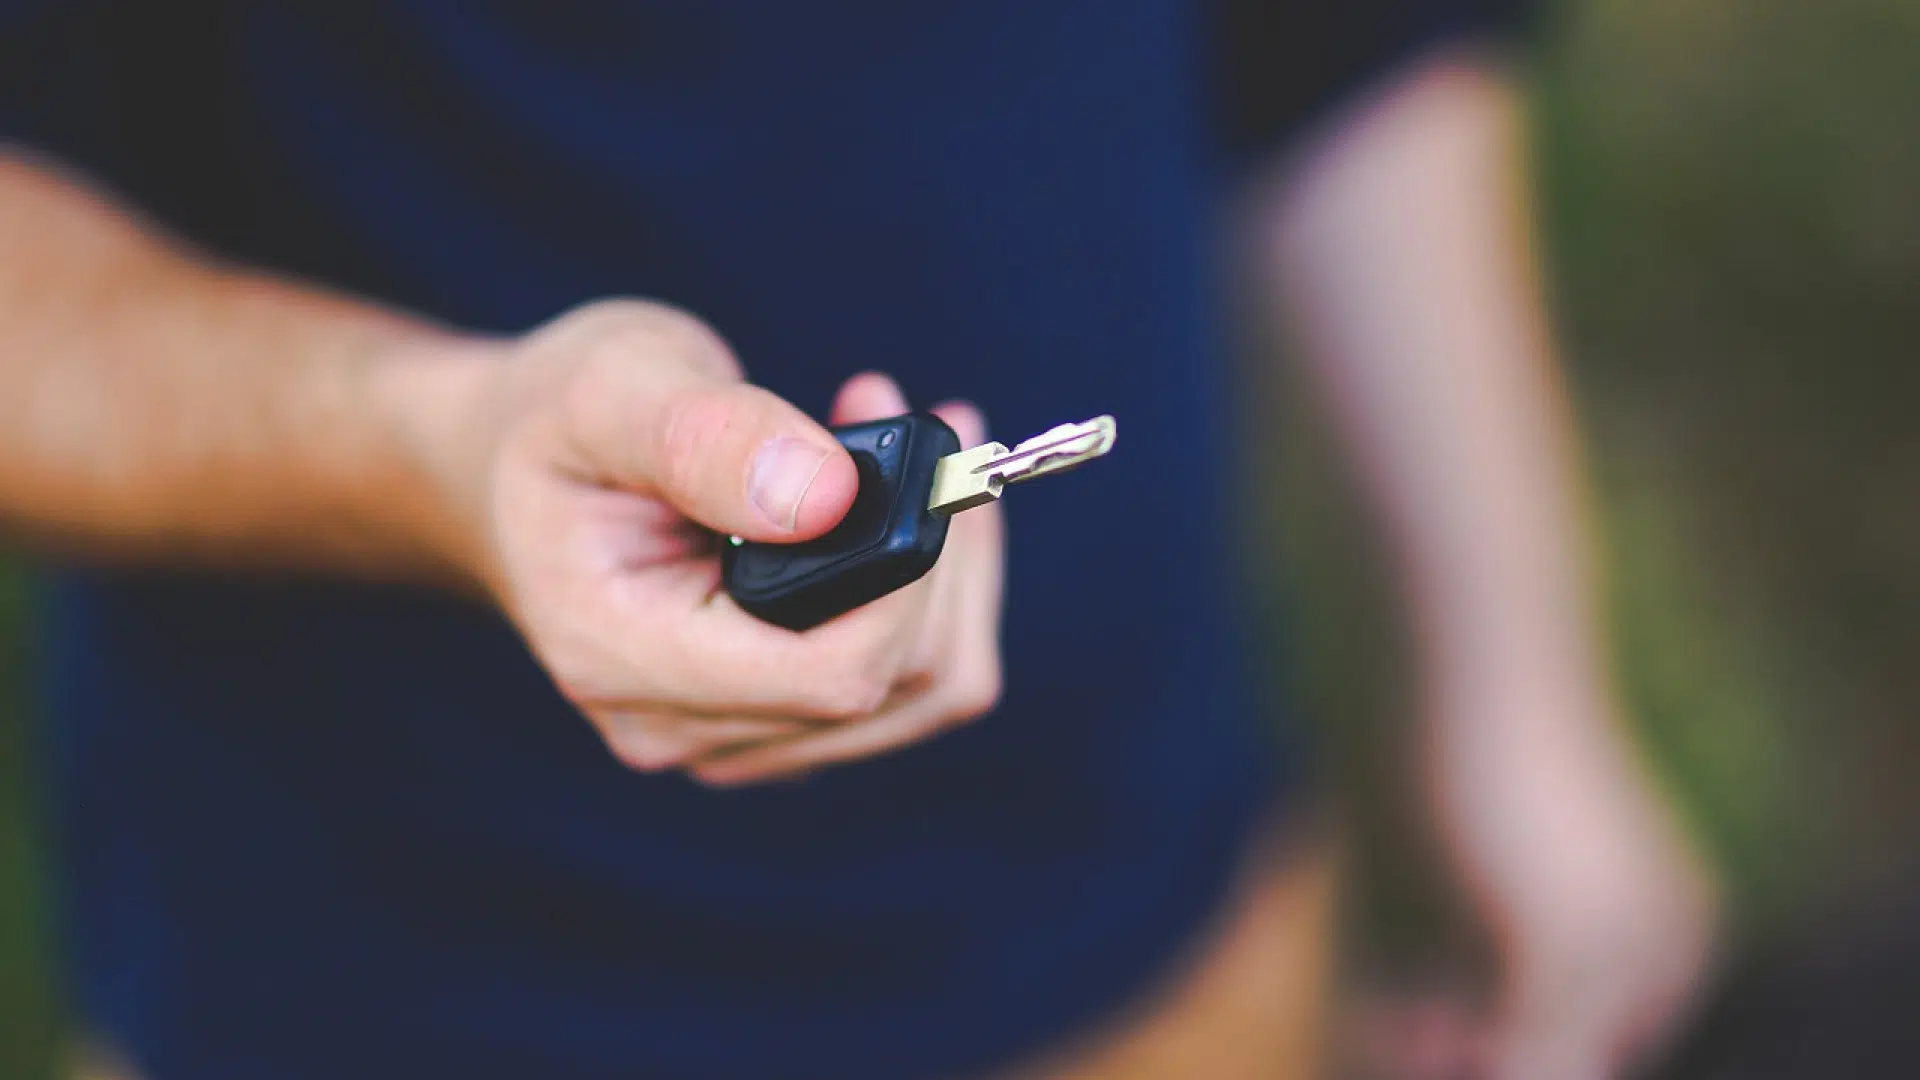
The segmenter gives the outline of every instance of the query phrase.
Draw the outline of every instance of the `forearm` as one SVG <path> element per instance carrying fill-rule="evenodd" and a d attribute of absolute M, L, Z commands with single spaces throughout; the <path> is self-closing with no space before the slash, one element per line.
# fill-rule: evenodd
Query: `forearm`
<path fill-rule="evenodd" d="M 459 422 L 475 381 L 457 370 L 481 351 L 425 324 L 346 298 L 226 267 L 144 228 L 124 211 L 52 171 L 0 151 L 0 519 L 9 533 L 71 554 L 126 559 L 213 559 L 409 572 L 458 561 L 438 458 L 459 433 L 434 428 Z"/>
<path fill-rule="evenodd" d="M 1592 699 L 1600 683 L 1583 509 L 1570 412 L 1554 364 L 1535 281 L 1516 96 L 1493 77 L 1471 67 L 1430 68 L 1361 114 L 1301 168 L 1277 204 L 1269 240 L 1303 350 L 1395 552 L 1416 625 L 1417 654 L 1430 692 L 1455 699 L 1502 693 L 1535 692 L 1564 701 Z M 1499 709 L 1485 715 L 1519 715 L 1526 710 Z"/>
<path fill-rule="evenodd" d="M 1279 204 L 1269 239 L 1309 361 L 1389 539 L 1412 611 L 1423 695 L 1421 767 L 1457 868 L 1489 917 L 1506 965 L 1496 1046 L 1502 1076 L 1599 1075 L 1647 1041 L 1650 1018 L 1666 1020 L 1705 962 L 1712 888 L 1639 772 L 1606 673 L 1571 410 L 1557 375 L 1534 268 L 1516 96 L 1494 77 L 1474 68 L 1437 66 L 1415 75 L 1354 120 L 1299 171 Z"/>

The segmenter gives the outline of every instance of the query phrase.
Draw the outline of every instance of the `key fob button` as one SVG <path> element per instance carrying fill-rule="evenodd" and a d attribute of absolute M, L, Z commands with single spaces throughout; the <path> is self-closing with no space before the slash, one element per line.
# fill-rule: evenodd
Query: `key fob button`
<path fill-rule="evenodd" d="M 772 580 L 786 570 L 793 560 L 793 555 L 786 545 L 764 545 L 768 550 L 756 553 L 754 557 L 742 560 L 737 564 L 736 575 L 742 582 L 751 583 Z"/>
<path fill-rule="evenodd" d="M 947 518 L 929 511 L 933 472 L 941 458 L 960 449 L 958 438 L 944 422 L 928 413 L 836 428 L 834 434 L 850 452 L 860 473 L 860 488 L 854 504 L 840 524 L 821 538 L 792 545 L 746 543 L 723 550 L 723 579 L 730 594 L 742 608 L 767 621 L 791 629 L 805 629 L 883 596 L 923 576 L 937 560 L 947 531 Z"/>

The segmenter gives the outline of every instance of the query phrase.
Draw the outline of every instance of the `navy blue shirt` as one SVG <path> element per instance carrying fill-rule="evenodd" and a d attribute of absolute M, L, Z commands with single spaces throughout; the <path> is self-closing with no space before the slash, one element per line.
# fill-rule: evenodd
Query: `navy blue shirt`
<path fill-rule="evenodd" d="M 962 1075 L 1005 1063 L 1098 1022 L 1147 991 L 1217 912 L 1256 824 L 1280 791 L 1237 594 L 1227 403 L 1208 228 L 1233 161 L 1270 150 L 1337 93 L 1441 34 L 1478 27 L 1487 14 L 1466 3 L 1271 4 L 1229 33 L 1221 7 L 1178 0 L 814 0 L 545 0 L 115 4 L 0 4 L 0 128 L 79 164 L 141 209 L 214 251 L 372 295 L 466 327 L 517 332 L 591 298 L 641 294 L 688 308 L 723 331 L 757 381 L 817 412 L 846 375 L 870 366 L 896 373 L 913 399 L 974 398 L 1004 434 L 1111 411 L 1125 434 L 1110 460 L 1011 505 L 1004 704 L 991 718 L 907 751 L 786 784 L 726 793 L 621 769 L 494 614 L 461 601 L 405 587 L 172 572 L 67 571 L 48 584 L 48 694 L 65 914 L 84 1014 L 156 1078 L 864 1078 Z"/>

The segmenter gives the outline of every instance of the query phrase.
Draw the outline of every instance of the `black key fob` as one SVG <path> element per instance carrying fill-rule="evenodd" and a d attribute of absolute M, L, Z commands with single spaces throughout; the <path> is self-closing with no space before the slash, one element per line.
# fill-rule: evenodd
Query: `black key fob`
<path fill-rule="evenodd" d="M 949 517 L 929 511 L 934 473 L 939 460 L 962 449 L 957 435 L 944 421 L 930 414 L 917 413 L 837 428 L 832 431 L 850 453 L 859 471 L 860 487 L 856 500 L 841 523 L 823 537 L 795 544 L 728 542 L 723 553 L 723 579 L 729 594 L 740 607 L 767 622 L 793 630 L 806 630 L 886 595 L 924 576 L 936 563 L 947 535 Z"/>

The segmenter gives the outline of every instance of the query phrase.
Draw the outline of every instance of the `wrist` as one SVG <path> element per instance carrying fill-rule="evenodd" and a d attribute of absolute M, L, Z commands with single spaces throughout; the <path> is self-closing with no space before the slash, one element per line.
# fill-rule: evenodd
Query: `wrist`
<path fill-rule="evenodd" d="M 359 368 L 360 394 L 383 434 L 383 463 L 371 483 L 362 485 L 364 508 L 403 547 L 422 571 L 458 586 L 491 592 L 497 577 L 489 538 L 487 480 L 497 436 L 501 375 L 507 346 L 496 340 L 439 333 L 403 337 L 375 349 Z"/>
<path fill-rule="evenodd" d="M 1433 713 L 1442 716 L 1486 716 L 1484 723 L 1499 723 L 1495 718 L 1554 717 L 1556 724 L 1605 722 L 1613 711 L 1612 688 L 1599 629 L 1579 604 L 1482 605 L 1472 610 L 1452 609 L 1448 618 L 1438 618 L 1431 607 L 1422 610 L 1414 654 L 1419 682 Z"/>

